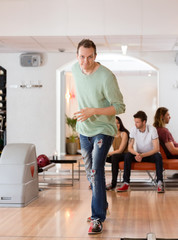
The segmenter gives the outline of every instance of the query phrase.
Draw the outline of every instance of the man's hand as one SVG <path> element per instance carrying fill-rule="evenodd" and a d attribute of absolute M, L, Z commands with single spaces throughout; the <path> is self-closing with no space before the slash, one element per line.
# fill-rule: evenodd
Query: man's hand
<path fill-rule="evenodd" d="M 79 111 L 75 113 L 74 114 L 74 119 L 77 119 L 77 121 L 81 121 L 82 122 L 86 120 L 95 114 L 94 112 L 94 108 L 86 108 L 82 109 Z"/>
<path fill-rule="evenodd" d="M 137 162 L 141 162 L 142 160 L 142 156 L 139 154 L 138 153 L 135 157 L 135 159 Z"/>

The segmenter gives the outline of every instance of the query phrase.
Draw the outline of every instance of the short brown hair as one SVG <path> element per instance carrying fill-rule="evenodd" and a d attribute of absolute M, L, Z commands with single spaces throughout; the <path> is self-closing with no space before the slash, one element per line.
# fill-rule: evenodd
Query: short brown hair
<path fill-rule="evenodd" d="M 133 115 L 134 118 L 138 118 L 141 119 L 142 122 L 145 121 L 147 122 L 147 117 L 146 113 L 142 111 L 138 111 L 137 113 Z"/>
<path fill-rule="evenodd" d="M 83 40 L 79 42 L 77 49 L 77 55 L 78 53 L 79 49 L 82 45 L 84 48 L 93 48 L 94 49 L 94 53 L 96 56 L 96 46 L 93 41 L 92 41 L 89 39 L 83 39 Z"/>

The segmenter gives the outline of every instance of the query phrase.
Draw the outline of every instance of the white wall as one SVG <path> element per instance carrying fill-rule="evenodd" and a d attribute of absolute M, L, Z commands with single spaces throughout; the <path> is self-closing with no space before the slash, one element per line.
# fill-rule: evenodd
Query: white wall
<path fill-rule="evenodd" d="M 122 76 L 116 75 L 118 80 L 119 86 L 123 95 L 125 104 L 126 104 L 126 111 L 125 113 L 120 115 L 121 118 L 126 128 L 130 131 L 130 130 L 134 125 L 134 121 L 133 116 L 136 112 L 140 110 L 145 111 L 148 117 L 148 119 L 147 123 L 149 124 L 153 124 L 153 120 L 155 112 L 155 109 L 153 109 L 153 102 L 155 98 L 157 99 L 157 77 L 156 75 L 151 77 L 146 76 L 126 76 L 128 75 Z M 158 105 L 156 105 L 156 109 L 157 107 Z M 155 103 L 157 104 L 157 101 Z"/>
<path fill-rule="evenodd" d="M 56 70 L 62 65 L 74 58 L 74 56 L 70 54 L 62 54 L 48 54 L 47 56 L 46 65 L 39 67 L 21 67 L 19 61 L 19 54 L 0 54 L 0 65 L 4 67 L 7 71 L 7 142 L 9 143 L 24 142 L 33 143 L 37 146 L 37 155 L 44 153 L 48 155 L 52 155 L 56 148 L 55 143 L 56 145 Z M 22 83 L 29 83 L 30 81 L 35 82 L 40 81 L 43 86 L 42 88 L 23 89 L 21 88 L 11 88 L 12 85 L 19 85 Z"/>
<path fill-rule="evenodd" d="M 171 131 L 176 141 L 178 142 L 178 111 L 177 107 L 178 97 L 178 88 L 173 87 L 174 83 L 178 80 L 178 65 L 175 64 L 175 53 L 173 52 L 161 53 L 156 52 L 158 53 L 152 53 L 142 54 L 139 58 L 145 59 L 149 62 L 151 63 L 159 69 L 159 79 L 160 77 L 159 86 L 159 107 L 163 106 L 169 109 L 170 114 L 172 118 L 168 126 L 167 126 Z"/>
<path fill-rule="evenodd" d="M 52 155 L 56 148 L 56 97 L 55 93 L 56 87 L 56 70 L 64 64 L 75 59 L 75 54 L 58 53 L 60 54 L 48 54 L 46 63 L 44 66 L 35 68 L 25 68 L 20 66 L 19 61 L 19 54 L 0 54 L 0 65 L 7 70 L 7 139 L 8 143 L 15 142 L 30 142 L 35 144 L 37 148 L 37 154 L 44 153 L 48 155 Z M 138 53 L 137 57 L 147 61 L 159 69 L 160 80 L 159 105 L 167 107 L 170 111 L 172 118 L 168 128 L 173 132 L 174 137 L 178 142 L 178 111 L 176 105 L 178 98 L 178 89 L 173 88 L 174 83 L 178 77 L 178 67 L 174 61 L 175 53 L 147 53 L 140 55 Z M 43 86 L 41 89 L 22 89 L 20 88 L 14 89 L 8 86 L 16 84 L 20 85 L 22 81 L 29 82 L 29 81 L 39 80 Z M 131 100 L 130 105 L 133 104 Z"/>

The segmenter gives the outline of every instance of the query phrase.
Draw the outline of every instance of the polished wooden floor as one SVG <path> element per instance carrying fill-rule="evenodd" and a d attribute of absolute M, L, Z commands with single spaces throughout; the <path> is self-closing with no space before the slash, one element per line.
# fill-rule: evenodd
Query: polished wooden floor
<path fill-rule="evenodd" d="M 166 190 L 165 194 L 158 194 L 154 189 L 150 190 L 135 190 L 133 186 L 131 191 L 124 193 L 117 193 L 113 191 L 107 193 L 110 214 L 104 224 L 104 229 L 102 234 L 91 236 L 87 234 L 89 226 L 86 220 L 90 214 L 91 190 L 88 189 L 88 183 L 84 172 L 82 172 L 80 181 L 75 181 L 74 186 L 66 186 L 40 185 L 39 197 L 29 205 L 23 208 L 0 208 L 0 240 L 56 240 L 58 239 L 63 240 L 96 239 L 115 240 L 123 237 L 138 238 L 146 238 L 146 233 L 154 232 L 157 238 L 173 238 L 178 239 L 178 188 Z M 111 177 L 110 172 L 106 172 L 107 183 Z"/>

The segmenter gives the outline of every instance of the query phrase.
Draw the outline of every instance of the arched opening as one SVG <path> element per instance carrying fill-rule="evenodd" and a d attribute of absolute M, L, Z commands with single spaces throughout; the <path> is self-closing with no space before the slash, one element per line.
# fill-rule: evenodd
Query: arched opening
<path fill-rule="evenodd" d="M 97 61 L 109 68 L 116 76 L 118 81 L 119 86 L 123 95 L 126 106 L 126 112 L 120 116 L 123 121 L 125 126 L 129 129 L 133 126 L 133 115 L 139 110 L 145 111 L 148 117 L 148 123 L 151 124 L 153 123 L 153 118 L 155 111 L 158 107 L 159 91 L 158 84 L 159 86 L 159 73 L 157 68 L 146 62 L 142 60 L 136 58 L 118 54 L 113 54 L 103 53 L 97 55 Z M 56 91 L 57 101 L 56 105 L 57 107 L 57 126 L 56 145 L 56 149 L 59 155 L 65 155 L 66 151 L 65 140 L 66 140 L 65 113 L 71 117 L 72 117 L 74 112 L 77 110 L 77 103 L 74 84 L 73 79 L 71 72 L 71 65 L 78 60 L 75 60 L 57 70 L 57 93 Z M 67 100 L 65 97 L 66 93 L 70 93 L 70 99 Z"/>

